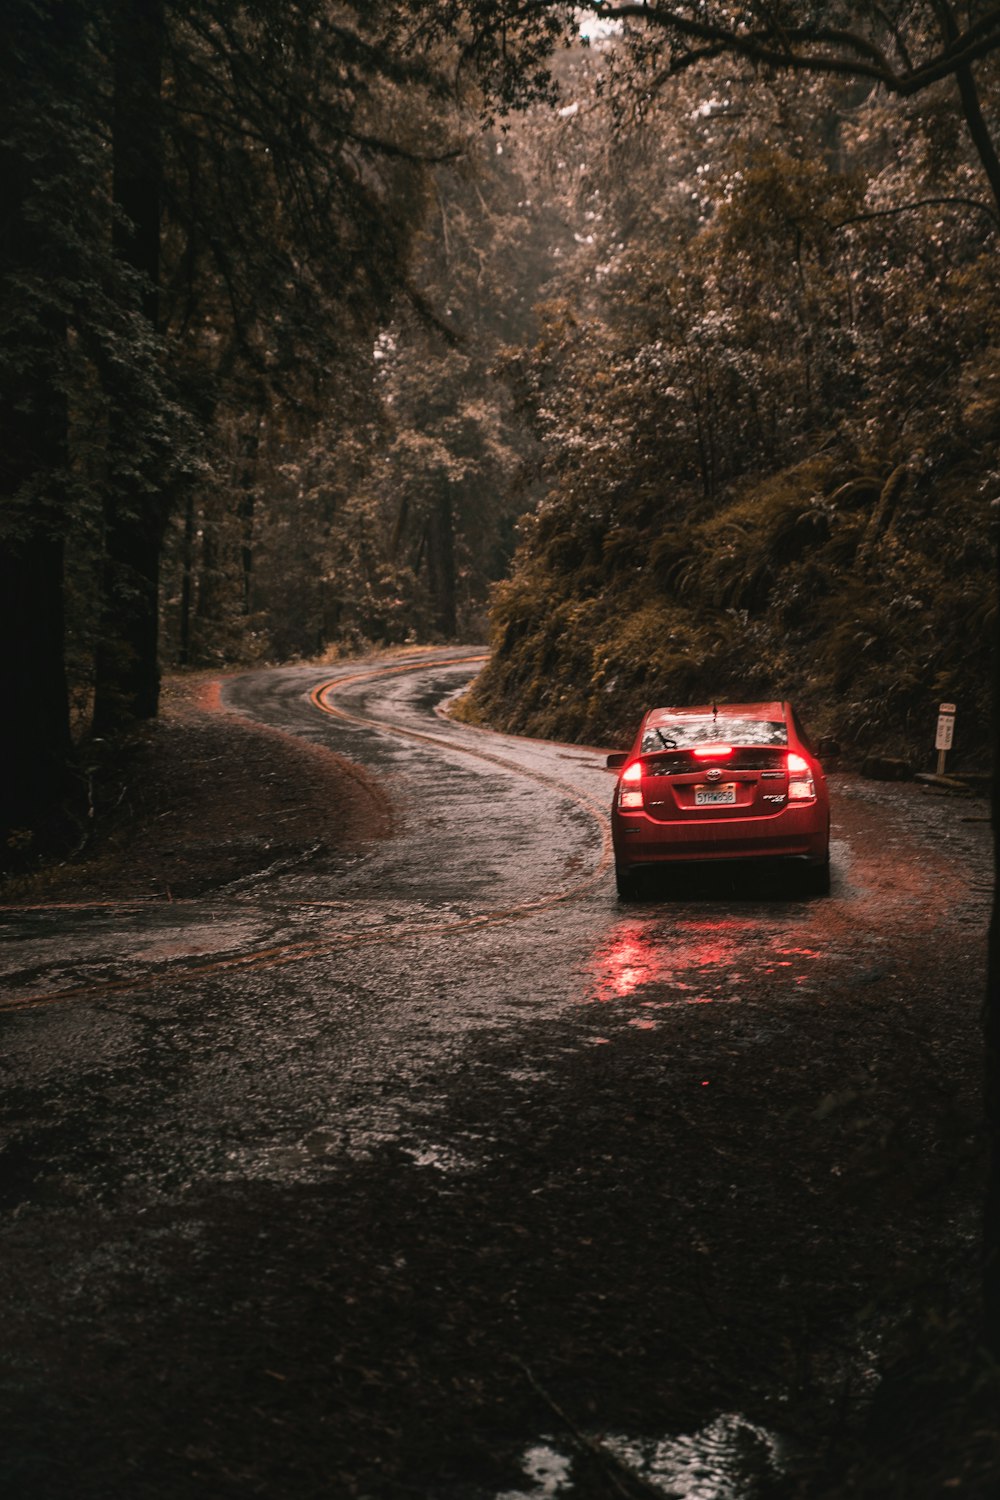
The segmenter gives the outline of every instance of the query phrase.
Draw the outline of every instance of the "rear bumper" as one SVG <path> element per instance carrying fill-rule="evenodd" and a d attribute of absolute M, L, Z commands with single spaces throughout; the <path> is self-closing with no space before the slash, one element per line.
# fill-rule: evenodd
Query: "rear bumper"
<path fill-rule="evenodd" d="M 737 820 L 657 822 L 643 813 L 623 814 L 616 809 L 611 820 L 616 861 L 622 868 L 678 862 L 770 858 L 801 858 L 820 864 L 828 857 L 829 835 L 826 810 L 814 804 L 806 808 L 790 808 L 777 815 Z"/>

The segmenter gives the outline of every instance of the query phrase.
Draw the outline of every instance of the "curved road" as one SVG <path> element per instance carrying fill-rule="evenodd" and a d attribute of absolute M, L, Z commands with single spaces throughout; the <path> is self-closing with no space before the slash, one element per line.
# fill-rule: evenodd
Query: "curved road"
<path fill-rule="evenodd" d="M 479 652 L 431 650 L 357 662 L 255 673 L 226 684 L 226 707 L 330 747 L 363 767 L 392 811 L 393 835 L 321 872 L 302 866 L 176 906 L 8 913 L 0 969 L 5 1087 L 3 1306 L 3 1494 L 14 1497 L 420 1496 L 475 1500 L 644 1493 L 745 1500 L 802 1459 L 801 1433 L 834 1390 L 865 1396 L 892 1325 L 878 1305 L 889 1260 L 902 1279 L 971 1264 L 976 1230 L 968 1141 L 977 1116 L 977 1019 L 990 877 L 984 806 L 834 776 L 834 891 L 828 899 L 803 899 L 787 881 L 714 871 L 625 909 L 614 900 L 606 809 L 613 784 L 601 752 L 467 729 L 441 712 L 477 671 Z M 914 1091 L 925 1101 L 920 1122 L 897 1126 Z"/>

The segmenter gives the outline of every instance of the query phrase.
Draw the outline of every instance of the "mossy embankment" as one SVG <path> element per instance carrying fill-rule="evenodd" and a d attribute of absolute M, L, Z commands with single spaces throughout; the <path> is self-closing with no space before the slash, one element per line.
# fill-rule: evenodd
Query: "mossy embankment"
<path fill-rule="evenodd" d="M 776 474 L 743 480 L 710 508 L 626 504 L 609 528 L 555 496 L 526 521 L 512 576 L 497 589 L 493 614 L 493 657 L 460 711 L 467 717 L 500 728 L 580 742 L 625 744 L 650 704 L 792 696 L 816 733 L 837 737 L 849 758 L 875 754 L 903 757 L 917 768 L 933 766 L 936 711 L 942 699 L 959 705 L 952 765 L 983 769 L 988 760 L 991 659 L 996 615 L 994 571 L 995 510 L 976 474 L 996 463 L 996 442 L 971 465 L 968 432 L 933 452 L 863 454 L 838 441 Z M 989 401 L 979 393 L 965 414 L 966 429 L 989 419 L 1000 432 L 1000 380 Z"/>

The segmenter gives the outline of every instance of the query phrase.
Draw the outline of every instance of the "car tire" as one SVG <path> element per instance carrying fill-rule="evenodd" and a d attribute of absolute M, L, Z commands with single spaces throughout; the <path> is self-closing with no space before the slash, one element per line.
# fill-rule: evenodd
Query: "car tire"
<path fill-rule="evenodd" d="M 621 866 L 616 864 L 615 869 L 616 886 L 619 899 L 624 902 L 632 902 L 638 900 L 641 894 L 639 879 L 635 873 Z"/>
<path fill-rule="evenodd" d="M 831 884 L 831 872 L 829 856 L 825 861 L 819 864 L 807 866 L 804 872 L 803 890 L 805 894 L 813 896 L 824 896 L 830 894 Z"/>

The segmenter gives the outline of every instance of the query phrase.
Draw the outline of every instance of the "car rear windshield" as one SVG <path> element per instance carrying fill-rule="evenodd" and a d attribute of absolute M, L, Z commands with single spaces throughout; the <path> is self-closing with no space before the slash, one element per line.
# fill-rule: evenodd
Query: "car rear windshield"
<path fill-rule="evenodd" d="M 641 753 L 653 753 L 660 750 L 685 749 L 707 743 L 722 743 L 740 747 L 763 746 L 784 746 L 788 743 L 786 723 L 782 720 L 774 721 L 733 717 L 720 715 L 678 717 L 673 720 L 664 720 L 654 726 L 647 726 L 642 736 Z"/>

